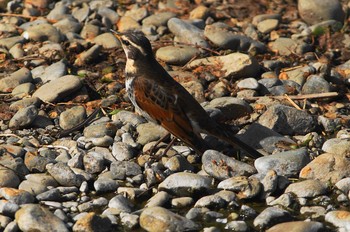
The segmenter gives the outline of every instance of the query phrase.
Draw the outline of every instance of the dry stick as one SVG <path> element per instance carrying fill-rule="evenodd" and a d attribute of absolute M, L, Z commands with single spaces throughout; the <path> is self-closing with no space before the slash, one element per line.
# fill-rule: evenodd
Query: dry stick
<path fill-rule="evenodd" d="M 311 99 L 324 98 L 335 97 L 339 96 L 339 93 L 337 92 L 329 92 L 327 93 L 308 94 L 302 95 L 289 95 L 288 97 L 293 100 L 298 100 Z M 249 97 L 243 98 L 243 100 L 250 101 L 255 101 L 265 97 L 281 100 L 285 99 L 287 97 L 283 96 L 259 96 L 257 97 Z"/>
<path fill-rule="evenodd" d="M 286 100 L 287 99 L 292 105 L 293 106 L 297 109 L 299 110 L 303 110 L 289 97 L 286 93 L 284 96 Z"/>

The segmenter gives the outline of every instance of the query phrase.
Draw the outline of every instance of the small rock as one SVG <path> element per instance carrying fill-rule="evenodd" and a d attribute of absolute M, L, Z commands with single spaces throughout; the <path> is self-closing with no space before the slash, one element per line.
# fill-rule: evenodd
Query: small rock
<path fill-rule="evenodd" d="M 295 221 L 293 222 L 287 222 L 278 224 L 265 231 L 267 232 L 271 232 L 290 231 L 307 232 L 321 232 L 326 230 L 325 226 L 320 222 L 310 221 Z"/>
<path fill-rule="evenodd" d="M 26 191 L 13 188 L 3 187 L 4 188 L 0 188 L 0 195 L 2 198 L 7 200 L 13 203 L 20 205 L 32 203 L 34 202 L 34 198 L 33 195 Z"/>
<path fill-rule="evenodd" d="M 60 114 L 60 120 L 59 118 L 60 127 L 65 130 L 69 129 L 77 125 L 83 121 L 86 117 L 86 111 L 84 107 L 82 106 L 75 106 L 65 111 Z"/>
<path fill-rule="evenodd" d="M 180 65 L 178 66 L 184 65 L 199 53 L 199 51 L 197 48 L 188 46 L 165 46 L 167 47 L 162 47 L 157 50 L 156 55 L 157 59 L 163 60 L 164 61 L 169 64 L 176 65 Z"/>
<path fill-rule="evenodd" d="M 92 232 L 94 231 L 105 232 L 111 231 L 112 227 L 112 224 L 110 220 L 106 217 L 100 216 L 93 212 L 90 212 L 79 218 L 75 223 L 73 227 L 73 231 L 76 232 L 83 232 L 87 231 Z"/>
<path fill-rule="evenodd" d="M 44 41 L 48 40 L 52 42 L 59 43 L 61 40 L 61 35 L 57 29 L 53 26 L 50 24 L 45 24 L 47 23 L 43 24 L 39 24 L 28 28 L 22 35 L 25 39 L 29 40 L 40 41 Z"/>
<path fill-rule="evenodd" d="M 338 228 L 342 228 L 346 229 L 343 231 L 346 231 L 350 229 L 350 211 L 338 210 L 337 211 L 333 211 L 329 212 L 325 215 L 325 221 L 332 224 Z"/>
<path fill-rule="evenodd" d="M 293 219 L 289 212 L 283 209 L 276 207 L 270 207 L 265 209 L 255 218 L 253 223 L 255 227 L 259 227 L 260 229 L 264 229 L 272 226 L 279 223 L 288 221 L 292 221 Z"/>
<path fill-rule="evenodd" d="M 18 110 L 16 114 L 12 117 L 9 123 L 9 127 L 12 128 L 21 128 L 25 127 L 29 125 L 34 121 L 38 114 L 38 109 L 33 105 L 32 105 L 25 108 Z"/>
<path fill-rule="evenodd" d="M 299 182 L 290 184 L 285 191 L 286 193 L 290 192 L 295 194 L 297 197 L 302 198 L 309 198 L 321 195 L 326 193 L 327 191 L 325 184 L 317 180 L 307 180 Z"/>
<path fill-rule="evenodd" d="M 64 186 L 73 186 L 80 187 L 80 186 L 83 181 L 81 177 L 73 172 L 67 164 L 60 162 L 59 163 L 53 164 L 48 164 L 46 168 L 47 168 L 47 170 L 58 183 Z"/>
<path fill-rule="evenodd" d="M 224 180 L 219 183 L 217 187 L 217 188 L 227 190 L 229 190 L 237 193 L 238 198 L 243 199 L 248 199 L 253 198 L 259 194 L 262 189 L 261 183 L 255 178 L 253 177 L 249 178 L 244 176 L 235 176 L 237 177 L 232 177 Z"/>
<path fill-rule="evenodd" d="M 168 133 L 169 132 L 159 125 L 155 124 L 151 122 L 147 122 L 149 123 L 140 124 L 137 128 L 138 135 L 137 142 L 141 144 L 142 145 L 146 144 L 152 141 L 156 141 L 168 134 Z"/>
<path fill-rule="evenodd" d="M 141 168 L 140 166 L 133 162 L 127 161 L 113 161 L 110 167 L 111 174 L 114 179 L 122 180 L 126 178 L 131 176 L 132 177 L 138 175 L 142 173 Z"/>
<path fill-rule="evenodd" d="M 121 195 L 118 195 L 114 197 L 109 201 L 108 207 L 117 209 L 118 211 L 123 212 L 129 213 L 132 212 L 133 205 L 128 200 L 128 199 Z"/>
<path fill-rule="evenodd" d="M 257 29 L 262 33 L 268 33 L 274 30 L 278 27 L 279 21 L 276 19 L 267 19 L 262 21 L 257 24 Z"/>
<path fill-rule="evenodd" d="M 3 92 L 11 92 L 13 89 L 14 88 L 21 84 L 26 83 L 32 82 L 33 81 L 31 73 L 26 67 L 20 69 L 15 72 L 13 72 L 10 76 L 0 79 L 0 91 Z"/>

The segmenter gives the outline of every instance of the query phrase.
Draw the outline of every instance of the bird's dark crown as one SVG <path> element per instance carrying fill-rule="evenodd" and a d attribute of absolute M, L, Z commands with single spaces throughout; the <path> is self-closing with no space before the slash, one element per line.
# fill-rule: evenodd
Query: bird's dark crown
<path fill-rule="evenodd" d="M 127 57 L 131 59 L 135 60 L 139 58 L 153 56 L 153 53 L 151 45 L 149 41 L 142 32 L 128 31 L 123 33 L 119 36 L 119 39 L 122 44 L 123 48 L 127 54 Z"/>

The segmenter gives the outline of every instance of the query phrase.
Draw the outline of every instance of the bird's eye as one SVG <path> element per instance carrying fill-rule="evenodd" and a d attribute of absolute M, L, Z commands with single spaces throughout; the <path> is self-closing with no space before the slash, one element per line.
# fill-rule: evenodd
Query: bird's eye
<path fill-rule="evenodd" d="M 124 45 L 129 46 L 130 45 L 129 41 L 125 40 L 122 40 L 122 42 Z"/>

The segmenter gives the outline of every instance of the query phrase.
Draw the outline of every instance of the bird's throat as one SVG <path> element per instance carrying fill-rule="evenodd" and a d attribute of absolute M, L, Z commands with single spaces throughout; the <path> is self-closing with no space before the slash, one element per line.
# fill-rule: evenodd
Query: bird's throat
<path fill-rule="evenodd" d="M 135 61 L 132 59 L 127 59 L 125 67 L 125 73 L 128 75 L 136 74 L 137 70 L 137 68 L 135 64 Z"/>

